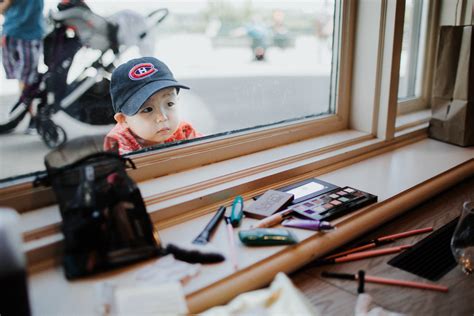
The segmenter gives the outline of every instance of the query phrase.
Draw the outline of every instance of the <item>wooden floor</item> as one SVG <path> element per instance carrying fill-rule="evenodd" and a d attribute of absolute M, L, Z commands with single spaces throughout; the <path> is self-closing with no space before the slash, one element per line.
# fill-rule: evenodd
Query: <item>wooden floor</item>
<path fill-rule="evenodd" d="M 357 282 L 323 278 L 320 277 L 321 271 L 355 273 L 359 270 L 365 270 L 366 274 L 390 278 L 431 283 L 430 281 L 391 266 L 386 263 L 397 254 L 356 261 L 316 267 L 305 267 L 290 275 L 294 283 L 319 310 L 325 315 L 354 315 L 354 309 L 357 298 Z M 449 287 L 449 292 L 445 293 L 402 287 L 391 286 L 369 283 L 365 284 L 365 292 L 373 297 L 373 307 L 379 306 L 392 311 L 414 315 L 474 315 L 474 276 L 465 276 L 458 266 L 435 283 Z M 355 242 L 372 239 L 376 237 L 431 226 L 435 229 L 439 228 L 459 215 L 464 201 L 474 201 L 474 177 L 473 177 L 445 191 L 434 198 L 412 209 L 400 217 L 386 224 Z M 423 234 L 398 240 L 394 243 L 379 248 L 405 244 L 413 244 L 429 234 Z"/>

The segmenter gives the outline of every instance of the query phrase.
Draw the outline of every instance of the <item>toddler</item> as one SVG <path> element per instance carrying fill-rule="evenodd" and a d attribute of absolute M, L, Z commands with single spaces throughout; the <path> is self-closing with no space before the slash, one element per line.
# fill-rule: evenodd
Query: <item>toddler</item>
<path fill-rule="evenodd" d="M 106 136 L 104 142 L 104 149 L 108 151 L 117 151 L 121 155 L 153 145 L 194 138 L 202 136 L 188 123 L 179 120 L 177 109 L 177 95 L 180 89 L 190 89 L 175 80 L 172 73 L 164 63 L 153 57 L 144 57 L 131 60 L 115 69 L 112 74 L 111 83 L 111 91 L 112 103 L 115 114 L 116 125 Z"/>

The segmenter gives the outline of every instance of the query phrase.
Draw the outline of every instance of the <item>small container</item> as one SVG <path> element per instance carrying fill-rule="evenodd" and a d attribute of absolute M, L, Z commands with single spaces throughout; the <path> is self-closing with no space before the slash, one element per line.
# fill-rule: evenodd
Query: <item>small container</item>
<path fill-rule="evenodd" d="M 239 232 L 239 238 L 244 245 L 253 246 L 262 246 L 283 245 L 294 244 L 298 242 L 296 238 L 290 231 L 285 229 L 269 228 L 254 228 L 256 229 L 244 230 Z"/>
<path fill-rule="evenodd" d="M 240 195 L 235 198 L 233 203 L 232 206 L 232 210 L 230 220 L 233 227 L 239 227 L 241 223 L 243 216 L 243 210 L 244 204 L 243 199 Z"/>
<path fill-rule="evenodd" d="M 474 275 L 474 202 L 465 202 L 457 225 L 453 234 L 451 242 L 451 247 L 454 257 L 460 266 L 463 272 L 467 275 Z"/>

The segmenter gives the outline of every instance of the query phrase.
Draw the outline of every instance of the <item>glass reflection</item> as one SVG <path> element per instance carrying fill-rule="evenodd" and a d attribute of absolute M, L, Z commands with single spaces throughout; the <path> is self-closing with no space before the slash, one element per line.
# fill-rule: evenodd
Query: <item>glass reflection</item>
<path fill-rule="evenodd" d="M 115 124 L 112 108 L 103 105 L 109 103 L 108 86 L 112 70 L 117 66 L 131 59 L 146 55 L 158 58 L 166 63 L 179 81 L 192 89 L 179 92 L 179 117 L 190 124 L 203 135 L 211 135 L 331 112 L 330 96 L 332 67 L 337 61 L 332 59 L 335 1 L 324 0 L 316 1 L 132 1 L 90 0 L 85 2 L 92 13 L 86 22 L 57 10 L 58 1 L 44 1 L 44 14 L 73 25 L 63 31 L 69 43 L 63 45 L 69 49 L 68 56 L 59 58 L 57 48 L 44 54 L 40 62 L 39 73 L 48 73 L 48 63 L 62 59 L 61 74 L 53 77 L 49 83 L 54 97 L 48 118 L 63 129 L 69 139 L 90 134 L 107 134 Z M 0 179 L 43 169 L 43 157 L 50 150 L 39 135 L 24 135 L 29 120 L 24 119 L 9 133 L 0 135 L 1 140 Z M 10 111 L 21 93 L 16 81 L 7 79 L 1 68 L 0 85 L 0 123 L 5 123 L 12 117 Z M 33 112 L 38 112 L 40 101 L 33 101 Z M 58 143 L 65 137 L 58 128 Z M 108 24 L 115 26 L 116 39 L 108 36 L 115 31 Z M 159 13 L 154 19 L 148 18 L 157 9 Z M 49 24 L 48 32 L 52 30 L 53 24 Z"/>

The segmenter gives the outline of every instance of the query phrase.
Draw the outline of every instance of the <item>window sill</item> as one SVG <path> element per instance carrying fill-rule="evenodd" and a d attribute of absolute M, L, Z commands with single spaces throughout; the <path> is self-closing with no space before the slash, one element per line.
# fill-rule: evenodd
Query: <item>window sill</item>
<path fill-rule="evenodd" d="M 334 155 L 347 147 L 362 144 L 366 141 L 373 142 L 372 135 L 350 130 L 330 134 L 279 147 L 213 164 L 137 183 L 139 187 L 148 209 L 155 223 L 159 221 L 158 228 L 162 228 L 187 218 L 179 215 L 185 213 L 199 215 L 194 210 L 200 207 L 214 203 L 222 204 L 235 195 L 249 190 L 248 182 L 294 168 L 295 164 L 303 165 L 307 159 L 314 160 L 316 156 L 320 159 Z M 21 220 L 22 230 L 26 241 L 36 240 L 45 236 L 59 233 L 60 214 L 57 204 L 22 213 Z M 216 200 L 212 195 L 220 191 L 220 199 Z M 252 184 L 255 188 L 260 187 L 263 182 Z M 265 185 L 270 184 L 269 180 L 264 179 Z"/>
<path fill-rule="evenodd" d="M 378 195 L 380 202 L 338 220 L 338 229 L 327 235 L 297 230 L 293 230 L 301 242 L 295 246 L 283 247 L 246 248 L 239 244 L 238 253 L 240 270 L 234 274 L 228 262 L 204 267 L 199 277 L 192 280 L 184 287 L 190 312 L 196 313 L 214 305 L 224 303 L 239 293 L 260 287 L 268 283 L 278 271 L 291 272 L 311 260 L 387 221 L 462 179 L 474 175 L 474 148 L 461 148 L 429 139 L 423 140 L 390 150 L 378 150 L 379 154 L 367 159 L 349 159 L 345 167 L 337 168 L 340 163 L 304 175 L 308 177 L 317 174 L 320 179 L 339 185 L 350 185 Z M 119 283 L 133 281 L 135 269 L 148 263 L 144 263 L 129 267 L 104 275 L 75 282 L 66 282 L 59 267 L 50 267 L 32 274 L 30 278 L 30 289 L 34 311 L 39 314 L 51 312 L 66 313 L 72 306 L 86 314 L 91 304 L 77 305 L 78 301 L 95 302 L 91 288 L 96 282 L 108 280 Z M 209 213 L 160 230 L 160 236 L 165 243 L 172 241 L 179 244 L 186 244 L 205 224 L 213 214 Z M 226 253 L 225 229 L 221 226 L 216 232 L 212 244 Z M 51 297 L 55 297 L 55 292 L 63 298 L 58 304 L 51 304 Z M 252 225 L 253 219 L 246 219 L 242 228 Z M 199 215 L 207 212 L 198 209 Z"/>
<path fill-rule="evenodd" d="M 236 158 L 142 182 L 138 184 L 152 219 L 159 230 L 213 211 L 220 205 L 230 203 L 235 195 L 240 194 L 246 197 L 258 195 L 271 188 L 286 185 L 304 178 L 311 172 L 313 177 L 378 153 L 386 147 L 399 143 L 413 142 L 426 136 L 425 129 L 416 127 L 406 133 L 401 133 L 396 141 L 386 142 L 374 138 L 370 135 L 352 130 L 342 131 Z M 23 213 L 20 220 L 25 242 L 34 241 L 51 235 L 60 235 L 60 225 L 61 219 L 58 206 L 53 205 Z M 58 241 L 53 245 L 42 245 L 42 247 L 58 247 Z M 32 251 L 37 248 L 29 247 Z M 36 263 L 36 259 L 30 262 Z M 55 252 L 51 250 L 46 253 Z"/>

